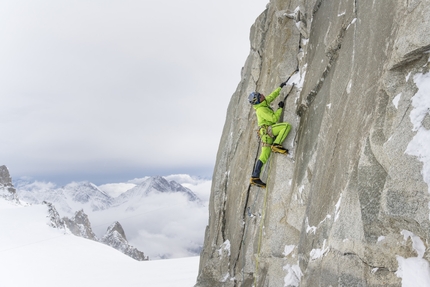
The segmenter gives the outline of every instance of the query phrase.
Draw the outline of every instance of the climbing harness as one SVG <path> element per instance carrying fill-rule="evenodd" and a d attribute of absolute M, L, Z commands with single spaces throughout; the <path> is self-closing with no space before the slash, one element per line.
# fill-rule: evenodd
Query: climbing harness
<path fill-rule="evenodd" d="M 275 137 L 272 130 L 272 126 L 264 125 L 262 125 L 256 130 L 258 138 L 262 143 L 263 147 L 270 147 L 275 139 Z"/>

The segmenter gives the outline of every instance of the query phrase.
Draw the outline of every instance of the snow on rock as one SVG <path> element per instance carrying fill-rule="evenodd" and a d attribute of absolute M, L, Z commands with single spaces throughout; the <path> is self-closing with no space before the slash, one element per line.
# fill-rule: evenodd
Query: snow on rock
<path fill-rule="evenodd" d="M 409 258 L 404 258 L 401 256 L 396 256 L 399 266 L 396 275 L 400 278 L 402 278 L 402 287 L 425 287 L 430 286 L 430 269 L 429 262 L 423 258 L 425 250 L 425 246 L 422 240 L 411 232 L 404 229 L 401 233 L 404 237 L 405 240 L 411 239 L 413 249 L 417 252 L 418 256 Z"/>
<path fill-rule="evenodd" d="M 48 212 L 50 220 L 50 221 L 49 225 L 54 228 L 63 229 L 67 228 L 66 227 L 64 220 L 62 220 L 54 205 L 48 202 L 44 201 L 43 204 L 47 206 L 48 206 Z"/>
<path fill-rule="evenodd" d="M 225 252 L 229 257 L 231 254 L 230 248 L 231 246 L 230 241 L 228 239 L 221 245 L 220 249 L 218 249 L 219 256 L 222 256 Z"/>
<path fill-rule="evenodd" d="M 413 130 L 418 132 L 416 134 L 407 147 L 406 152 L 408 154 L 416 156 L 423 164 L 423 168 L 422 173 L 424 181 L 427 183 L 429 192 L 430 192 L 430 144 L 430 123 L 426 127 L 425 121 L 426 119 L 430 122 L 430 77 L 430 73 L 423 74 L 419 73 L 412 77 L 418 89 L 417 93 L 413 96 L 412 101 L 413 110 L 410 113 L 410 119 L 413 126 Z"/>
<path fill-rule="evenodd" d="M 310 259 L 312 260 L 316 260 L 323 257 L 327 252 L 329 249 L 329 247 L 325 248 L 326 240 L 324 240 L 322 248 L 312 249 L 310 253 Z"/>
<path fill-rule="evenodd" d="M 18 200 L 16 195 L 16 191 L 12 183 L 12 180 L 9 172 L 6 166 L 2 165 L 1 167 L 0 165 L 0 197 L 2 197 L 8 200 L 14 201 L 18 203 Z"/>
<path fill-rule="evenodd" d="M 127 240 L 124 230 L 119 222 L 115 222 L 110 226 L 109 226 L 106 233 L 101 240 L 101 242 L 118 250 L 136 260 L 141 261 L 147 260 L 150 258 L 146 258 L 143 252 L 140 251 L 136 248 L 130 245 Z"/>
<path fill-rule="evenodd" d="M 286 257 L 293 251 L 296 246 L 294 245 L 286 245 L 284 249 L 283 255 Z"/>
<path fill-rule="evenodd" d="M 284 286 L 286 287 L 295 286 L 293 287 L 298 287 L 300 283 L 301 279 L 301 278 L 303 275 L 299 265 L 292 265 L 288 264 L 284 266 L 283 269 L 287 271 L 287 274 L 284 279 Z"/>
<path fill-rule="evenodd" d="M 94 233 L 91 227 L 91 224 L 88 218 L 88 217 L 83 210 L 81 210 L 76 212 L 74 216 L 70 219 L 66 217 L 63 218 L 63 220 L 68 229 L 75 235 L 81 237 L 92 240 L 97 241 L 99 241 L 97 237 Z"/>

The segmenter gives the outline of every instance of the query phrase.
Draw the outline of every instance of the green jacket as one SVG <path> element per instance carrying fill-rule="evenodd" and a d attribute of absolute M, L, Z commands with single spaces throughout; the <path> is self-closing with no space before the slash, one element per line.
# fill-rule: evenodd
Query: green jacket
<path fill-rule="evenodd" d="M 266 98 L 263 102 L 259 104 L 253 105 L 253 107 L 256 111 L 256 113 L 258 121 L 258 126 L 270 126 L 278 122 L 280 118 L 282 112 L 282 108 L 278 108 L 275 112 L 270 106 L 270 103 L 278 97 L 282 88 L 279 87 L 275 90 L 269 95 Z"/>

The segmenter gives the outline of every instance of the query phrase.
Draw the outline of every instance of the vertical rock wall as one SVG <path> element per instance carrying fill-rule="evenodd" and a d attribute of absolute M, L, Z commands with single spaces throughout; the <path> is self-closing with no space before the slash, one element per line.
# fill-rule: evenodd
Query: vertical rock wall
<path fill-rule="evenodd" d="M 427 147 L 430 141 L 430 106 L 426 107 L 426 82 L 430 88 L 429 66 L 430 38 L 430 0 L 379 0 L 371 1 L 349 0 L 328 1 L 306 0 L 272 0 L 251 29 L 251 50 L 242 72 L 242 79 L 231 99 L 217 157 L 210 202 L 210 216 L 201 257 L 197 286 L 401 286 L 399 267 L 405 258 L 416 257 L 425 265 L 430 258 L 426 243 L 430 237 L 429 214 L 430 155 Z M 290 122 L 294 126 L 283 145 L 292 151 L 293 159 L 274 153 L 265 167 L 263 178 L 267 183 L 267 190 L 249 186 L 249 180 L 260 146 L 255 132 L 257 125 L 253 110 L 247 101 L 247 95 L 255 90 L 268 94 L 298 68 L 299 72 L 294 78 L 297 84 L 288 97 L 282 121 Z M 288 85 L 281 91 L 280 100 L 291 89 Z M 419 242 L 426 250 L 416 248 Z"/>

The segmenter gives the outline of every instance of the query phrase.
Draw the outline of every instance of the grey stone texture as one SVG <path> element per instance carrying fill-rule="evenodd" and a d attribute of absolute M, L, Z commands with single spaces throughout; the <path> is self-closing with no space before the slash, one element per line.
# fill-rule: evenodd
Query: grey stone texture
<path fill-rule="evenodd" d="M 100 241 L 99 240 L 93 231 L 88 217 L 84 210 L 80 210 L 74 213 L 76 214 L 72 218 L 64 217 L 63 216 L 63 220 L 66 226 L 70 231 L 73 234 L 77 236 L 96 241 Z"/>
<path fill-rule="evenodd" d="M 11 176 L 8 169 L 5 165 L 1 165 L 3 166 L 0 166 L 0 197 L 2 197 L 17 204 L 19 204 L 19 202 L 18 198 L 16 194 L 16 190 L 13 185 Z"/>
<path fill-rule="evenodd" d="M 115 222 L 109 226 L 104 236 L 100 241 L 101 242 L 116 249 L 125 254 L 136 260 L 140 261 L 149 260 L 149 258 L 145 257 L 144 253 L 140 251 L 136 248 L 130 245 L 128 242 L 123 228 L 119 222 Z"/>
<path fill-rule="evenodd" d="M 407 258 L 417 256 L 410 239 L 405 240 L 401 232 L 406 229 L 419 237 L 427 247 L 423 259 L 430 260 L 427 243 L 430 238 L 429 186 L 423 179 L 423 161 L 405 152 L 415 133 L 409 116 L 412 109 L 411 99 L 418 89 L 413 80 L 414 75 L 428 72 L 430 45 L 430 0 L 385 0 L 371 1 L 349 0 L 326 1 L 316 0 L 271 0 L 266 9 L 257 19 L 250 32 L 251 50 L 242 71 L 242 78 L 230 102 L 215 165 L 204 247 L 201 256 L 196 287 L 237 286 L 401 286 L 401 279 L 394 274 L 398 270 L 397 255 Z M 273 153 L 264 168 L 263 179 L 267 181 L 267 190 L 248 185 L 249 179 L 261 146 L 256 136 L 257 123 L 254 111 L 247 101 L 248 94 L 255 90 L 268 94 L 298 68 L 303 83 L 293 88 L 287 100 L 282 120 L 294 126 L 283 145 L 292 151 L 292 158 Z M 428 114 L 423 120 L 422 127 L 430 129 Z M 288 85 L 282 90 L 279 100 L 283 98 L 292 86 Z M 393 100 L 400 94 L 400 99 L 396 105 Z"/>

